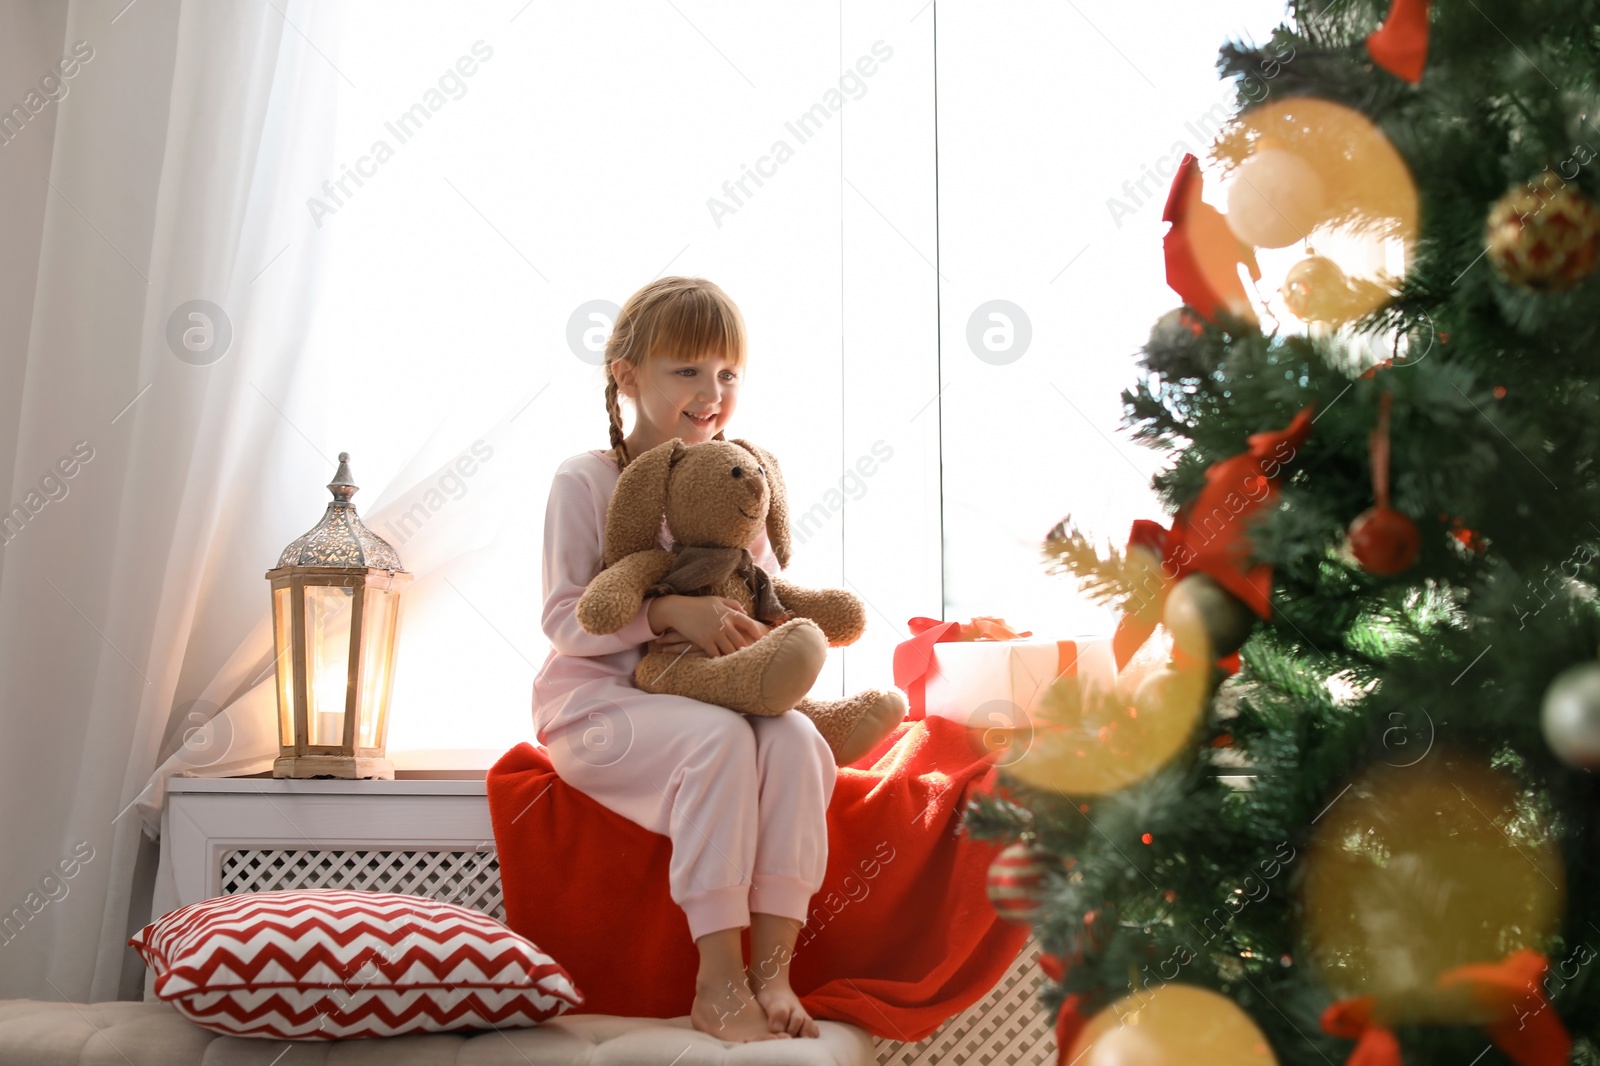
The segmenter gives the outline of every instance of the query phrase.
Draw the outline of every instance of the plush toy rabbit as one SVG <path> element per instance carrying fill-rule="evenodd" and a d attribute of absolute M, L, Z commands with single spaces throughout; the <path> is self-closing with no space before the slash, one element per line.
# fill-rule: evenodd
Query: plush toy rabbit
<path fill-rule="evenodd" d="M 752 644 L 718 657 L 671 653 L 650 645 L 635 671 L 635 683 L 644 691 L 681 695 L 753 715 L 774 716 L 793 708 L 811 717 L 842 766 L 859 760 L 904 719 L 908 703 L 899 691 L 871 689 L 840 700 L 817 700 L 806 697 L 824 664 L 827 647 L 851 644 L 865 631 L 865 609 L 859 597 L 844 589 L 808 589 L 762 570 L 746 547 L 764 525 L 779 566 L 787 567 L 791 550 L 786 495 L 779 466 L 769 453 L 743 440 L 713 440 L 690 446 L 675 438 L 640 455 L 622 472 L 607 510 L 603 570 L 588 585 L 577 606 L 579 624 L 594 635 L 616 632 L 636 616 L 647 594 L 720 595 L 737 601 L 748 615 L 776 627 Z M 658 539 L 664 516 L 674 550 L 661 550 Z"/>

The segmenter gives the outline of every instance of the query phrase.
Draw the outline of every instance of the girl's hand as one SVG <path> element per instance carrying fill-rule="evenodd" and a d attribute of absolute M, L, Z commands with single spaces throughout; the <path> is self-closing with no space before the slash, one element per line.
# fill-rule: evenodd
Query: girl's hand
<path fill-rule="evenodd" d="M 668 628 L 663 634 L 650 643 L 651 647 L 675 656 L 684 655 L 691 657 L 707 657 L 703 651 L 676 629 Z M 763 637 L 775 627 L 752 618 L 755 625 L 761 627 Z"/>
<path fill-rule="evenodd" d="M 706 657 L 704 652 L 681 635 L 677 630 L 670 628 L 659 637 L 649 643 L 648 648 L 655 650 L 660 650 L 677 657 L 686 655 L 690 657 Z"/>
<path fill-rule="evenodd" d="M 666 629 L 652 644 L 662 649 L 677 652 L 692 648 L 711 658 L 724 655 L 754 643 L 769 631 L 770 627 L 747 615 L 737 601 L 725 597 L 707 596 L 666 596 L 653 613 L 653 620 L 666 622 Z"/>

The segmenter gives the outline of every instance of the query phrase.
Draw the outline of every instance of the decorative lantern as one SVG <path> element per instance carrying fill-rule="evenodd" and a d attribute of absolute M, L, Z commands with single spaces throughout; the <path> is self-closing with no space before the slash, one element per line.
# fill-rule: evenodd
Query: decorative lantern
<path fill-rule="evenodd" d="M 340 453 L 336 475 L 327 487 L 334 497 L 318 525 L 284 549 L 276 567 L 265 574 L 271 584 L 279 714 L 280 754 L 273 766 L 273 777 L 395 778 L 392 764 L 384 757 L 400 592 L 413 576 L 404 569 L 394 548 L 362 524 L 350 499 L 358 489 L 351 477 L 347 453 Z"/>

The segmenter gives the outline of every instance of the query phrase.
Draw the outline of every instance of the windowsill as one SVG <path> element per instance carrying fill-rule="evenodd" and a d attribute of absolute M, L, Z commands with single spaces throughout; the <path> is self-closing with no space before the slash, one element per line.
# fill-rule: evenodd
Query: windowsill
<path fill-rule="evenodd" d="M 396 767 L 394 780 L 486 780 L 486 770 L 457 769 L 404 769 Z M 233 774 L 220 777 L 208 777 L 186 778 L 181 776 L 173 777 L 172 781 L 187 780 L 211 780 L 215 781 L 238 780 L 291 780 L 276 778 L 270 770 L 249 774 Z M 369 782 L 379 779 L 339 779 L 331 778 L 302 778 L 297 780 L 357 780 Z"/>
<path fill-rule="evenodd" d="M 394 767 L 396 781 L 485 781 L 488 770 L 506 753 L 503 749 L 411 749 L 386 751 L 386 757 Z M 216 774 L 190 771 L 177 773 L 169 779 L 169 788 L 184 789 L 183 781 L 252 781 L 295 780 L 327 781 L 348 779 L 319 778 L 307 779 L 276 779 L 269 768 L 258 772 L 246 774 Z M 383 783 L 374 779 L 359 779 L 364 784 Z"/>
<path fill-rule="evenodd" d="M 397 776 L 415 776 L 419 774 L 435 778 L 484 777 L 488 769 L 505 754 L 506 749 L 441 748 L 429 749 L 388 750 L 386 756 L 395 768 Z"/>
<path fill-rule="evenodd" d="M 168 784 L 168 792 L 172 797 L 221 796 L 328 795 L 386 798 L 413 796 L 486 796 L 486 780 L 481 776 L 466 778 L 429 777 L 397 771 L 396 779 L 272 778 L 270 773 L 204 778 L 172 778 Z"/>

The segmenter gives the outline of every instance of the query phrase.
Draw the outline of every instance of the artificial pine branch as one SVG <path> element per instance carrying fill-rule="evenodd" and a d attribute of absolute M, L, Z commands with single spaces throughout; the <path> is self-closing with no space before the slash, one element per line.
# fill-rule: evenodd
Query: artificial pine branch
<path fill-rule="evenodd" d="M 1102 554 L 1084 533 L 1080 532 L 1069 515 L 1053 526 L 1045 538 L 1043 551 L 1047 573 L 1068 575 L 1077 579 L 1082 593 L 1094 602 L 1121 608 L 1147 591 L 1148 573 L 1130 561 L 1126 554 L 1113 548 Z"/>

